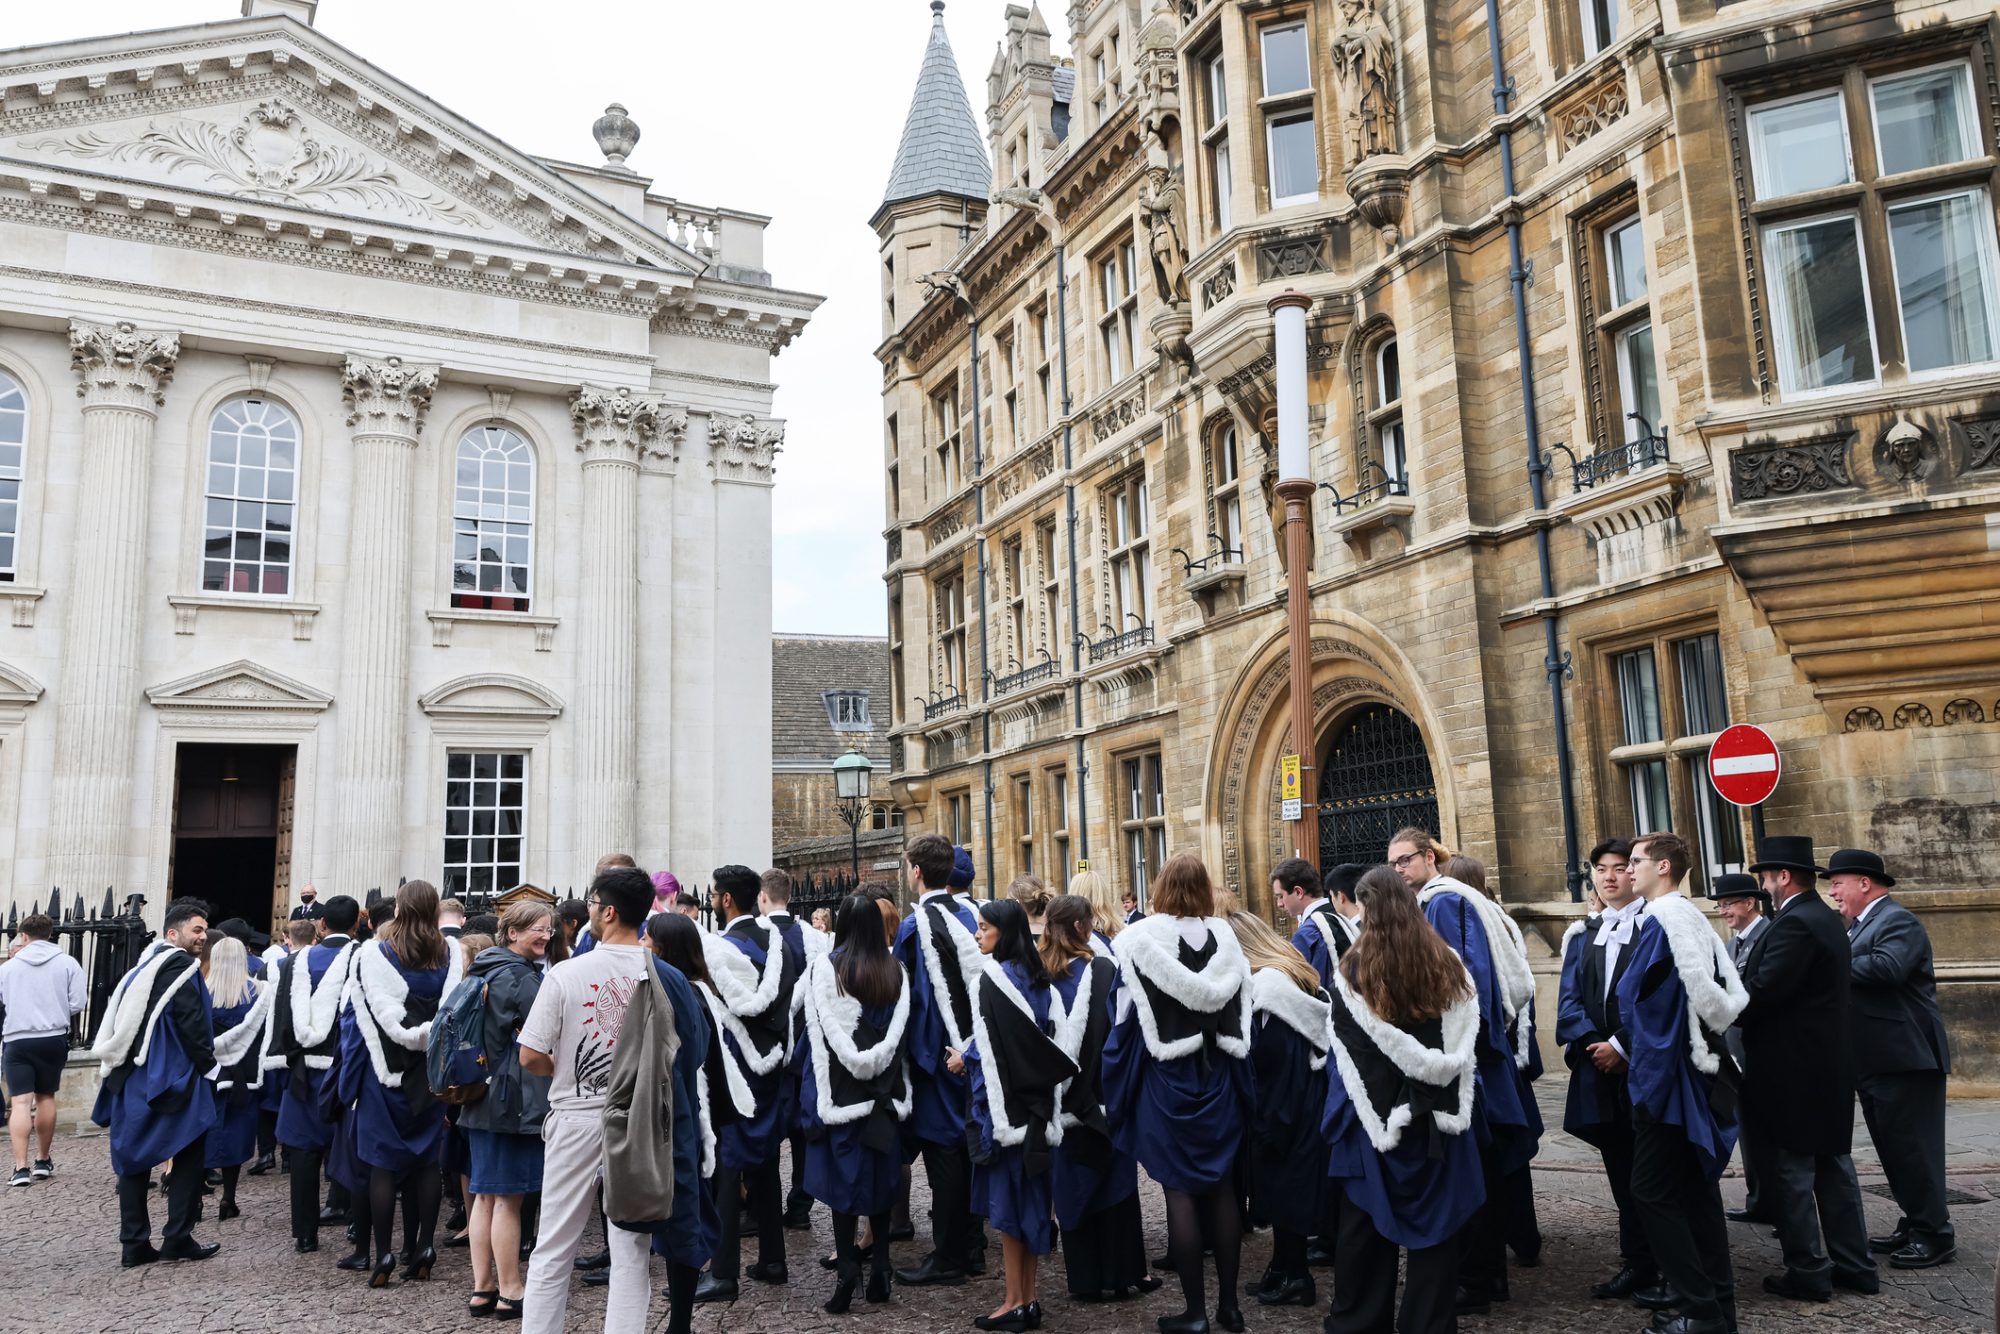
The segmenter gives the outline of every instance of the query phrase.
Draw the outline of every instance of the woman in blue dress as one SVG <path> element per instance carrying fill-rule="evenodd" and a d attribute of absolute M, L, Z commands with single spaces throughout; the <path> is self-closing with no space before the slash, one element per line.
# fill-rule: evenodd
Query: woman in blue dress
<path fill-rule="evenodd" d="M 804 1189 L 832 1212 L 837 1274 L 836 1290 L 824 1308 L 830 1315 L 847 1312 L 862 1271 L 855 1239 L 860 1218 L 869 1219 L 872 1255 L 866 1297 L 869 1302 L 886 1302 L 891 1292 L 890 1216 L 903 1181 L 900 1125 L 912 1108 L 907 1049 L 911 997 L 908 980 L 885 941 L 883 915 L 872 898 L 856 894 L 844 898 L 835 912 L 833 951 L 810 959 L 802 982 L 805 1031 L 792 1056 L 799 1073 L 799 1129 L 805 1143 Z"/>
<path fill-rule="evenodd" d="M 1001 1232 L 1006 1283 L 1000 1306 L 972 1323 L 979 1329 L 1021 1332 L 1039 1325 L 1041 1313 L 1036 1286 L 1038 1260 L 1054 1247 L 1051 1147 L 1063 1137 L 1056 1102 L 1058 1089 L 1078 1072 L 1075 1064 L 1055 1044 L 1050 977 L 1035 944 L 1029 912 L 1021 902 L 1011 899 L 980 903 L 977 942 L 986 959 L 975 985 L 974 1037 L 964 1052 L 948 1052 L 947 1067 L 969 1074 L 968 1140 L 971 1149 L 973 1209 Z"/>
<path fill-rule="evenodd" d="M 1104 1109 L 1102 1054 L 1111 1026 L 1119 975 L 1116 960 L 1101 944 L 1094 907 L 1088 898 L 1073 894 L 1056 898 L 1047 909 L 1039 948 L 1057 996 L 1053 1011 L 1056 1043 L 1080 1070 L 1058 1093 L 1062 1140 L 1052 1151 L 1053 1204 L 1064 1256 L 1067 1285 L 1072 1300 L 1091 1303 L 1156 1290 L 1161 1281 L 1150 1273 L 1145 1251 L 1135 1157 L 1114 1147 Z"/>
<path fill-rule="evenodd" d="M 425 1057 L 430 1026 L 443 998 L 459 980 L 462 953 L 438 930 L 438 892 L 428 881 L 411 880 L 398 889 L 393 915 L 357 953 L 347 1008 L 342 1016 L 337 1097 L 346 1110 L 340 1131 L 347 1148 L 339 1157 L 363 1225 L 356 1253 L 340 1262 L 342 1268 L 368 1271 L 370 1287 L 388 1287 L 396 1271 L 397 1255 L 390 1245 L 399 1197 L 402 1205 L 406 1279 L 428 1280 L 436 1259 L 432 1241 L 443 1190 L 439 1166 L 445 1107 L 430 1094 Z"/>
<path fill-rule="evenodd" d="M 1104 1053 L 1105 1105 L 1115 1145 L 1135 1157 L 1166 1194 L 1170 1256 L 1185 1298 L 1184 1312 L 1158 1321 L 1163 1334 L 1208 1334 L 1202 1258 L 1205 1244 L 1215 1255 L 1218 1285 L 1217 1324 L 1233 1333 L 1245 1328 L 1237 1294 L 1243 1221 L 1236 1190 L 1236 1161 L 1252 1106 L 1250 969 L 1227 923 L 1214 915 L 1215 891 L 1201 859 L 1185 853 L 1168 860 L 1150 891 L 1152 914 L 1124 928 L 1114 947 L 1122 969 L 1114 1022 Z"/>
<path fill-rule="evenodd" d="M 212 996 L 215 1039 L 215 1067 L 211 1073 L 218 1116 L 204 1143 L 203 1167 L 221 1171 L 223 1192 L 216 1218 L 226 1221 L 241 1216 L 235 1197 L 243 1165 L 255 1156 L 264 1077 L 263 1063 L 271 1047 L 274 984 L 254 981 L 249 974 L 247 950 L 240 940 L 226 936 L 213 940 L 208 952 L 205 977 Z"/>
<path fill-rule="evenodd" d="M 1441 1334 L 1454 1329 L 1460 1231 L 1486 1200 L 1481 1163 L 1473 1128 L 1479 1012 L 1471 975 L 1426 919 L 1411 888 L 1389 867 L 1375 867 L 1356 886 L 1367 926 L 1335 970 L 1329 1049 L 1334 1069 L 1328 1083 L 1323 1129 L 1328 1146 L 1328 1174 L 1340 1192 L 1334 1293 L 1326 1334 Z M 1399 1248 L 1406 1253 L 1406 1279 L 1400 1312 L 1395 1301 Z"/>

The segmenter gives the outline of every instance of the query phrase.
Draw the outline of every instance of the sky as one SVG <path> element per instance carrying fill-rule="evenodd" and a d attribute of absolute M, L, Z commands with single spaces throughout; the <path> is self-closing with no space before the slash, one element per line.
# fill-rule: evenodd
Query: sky
<path fill-rule="evenodd" d="M 811 324 L 775 361 L 776 414 L 788 421 L 774 496 L 774 630 L 784 633 L 884 634 L 882 457 L 876 235 L 867 225 L 887 181 L 932 22 L 928 0 L 536 0 L 321 0 L 315 27 L 359 55 L 525 153 L 583 163 L 601 161 L 589 128 L 608 102 L 623 102 L 643 135 L 628 164 L 664 195 L 769 215 L 765 262 L 777 286 L 827 297 Z M 235 17 L 240 0 L 96 0 L 76 7 L 1 0 L 0 45 L 8 47 Z M 986 71 L 1004 27 L 1005 0 L 950 0 L 946 25 L 983 129 Z M 1061 29 L 1063 5 L 1044 9 Z"/>

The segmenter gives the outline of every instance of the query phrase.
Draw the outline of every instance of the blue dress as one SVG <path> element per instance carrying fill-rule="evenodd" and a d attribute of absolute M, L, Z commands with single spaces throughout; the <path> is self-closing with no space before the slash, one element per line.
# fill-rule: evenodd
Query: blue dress
<path fill-rule="evenodd" d="M 1048 1167 L 1032 1174 L 1027 1167 L 1027 1145 L 997 1145 L 986 1083 L 986 1071 L 975 1040 L 963 1053 L 970 1091 L 970 1120 L 967 1139 L 972 1146 L 972 1213 L 984 1216 L 995 1228 L 1025 1244 L 1034 1255 L 1045 1255 L 1053 1248 L 1052 1174 Z M 1051 1034 L 1049 986 L 1031 984 L 1025 967 L 1017 961 L 1001 964 L 1001 971 L 1027 1002 L 1035 1020 L 1045 1034 Z"/>
<path fill-rule="evenodd" d="M 892 949 L 913 986 L 909 1030 L 913 1107 L 909 1127 L 917 1143 L 950 1148 L 965 1144 L 967 1077 L 950 1073 L 944 1053 L 950 1039 L 940 1009 L 948 1000 L 936 994 L 921 954 L 914 914 L 933 900 L 958 919 L 970 934 L 978 930 L 973 912 L 956 898 L 941 892 L 934 900 L 929 893 L 902 922 Z"/>
<path fill-rule="evenodd" d="M 281 1086 L 277 1131 L 278 1142 L 294 1151 L 327 1152 L 333 1137 L 334 1123 L 321 1114 L 321 1105 L 333 1071 L 302 1065 L 297 1070 L 272 1072 L 266 1083 L 275 1078 Z M 294 978 L 294 987 L 305 981 L 317 986 L 349 938 L 341 936 L 339 945 L 313 944 L 292 965 L 294 971 L 305 969 L 305 979 Z M 341 1026 L 336 1022 L 334 1034 L 337 1040 Z M 281 1023 L 289 1023 L 288 1017 L 281 1017 Z"/>
<path fill-rule="evenodd" d="M 255 1156 L 258 1114 L 261 1106 L 262 1090 L 239 1087 L 218 1090 L 216 1094 L 217 1122 L 209 1132 L 204 1145 L 204 1168 L 223 1168 L 241 1165 Z M 214 1027 L 218 1037 L 239 1025 L 255 1005 L 256 993 L 252 987 L 238 1005 L 212 1008 Z M 262 1046 L 253 1042 L 253 1054 Z"/>
<path fill-rule="evenodd" d="M 885 1150 L 865 1144 L 866 1119 L 827 1126 L 819 1114 L 819 1085 L 809 1033 L 802 1033 L 793 1056 L 799 1084 L 799 1130 L 804 1139 L 803 1189 L 834 1212 L 872 1218 L 891 1212 L 900 1189 L 902 1164 L 900 1146 Z M 861 1022 L 874 1030 L 886 1032 L 894 1017 L 895 1005 L 862 1007 Z"/>
<path fill-rule="evenodd" d="M 400 1180 L 416 1170 L 438 1171 L 445 1109 L 429 1092 L 422 1053 L 405 1053 L 415 1059 L 402 1071 L 400 1087 L 385 1087 L 379 1079 L 359 1026 L 361 1022 L 351 1005 L 341 1017 L 337 1096 L 347 1110 L 340 1129 L 348 1151 L 331 1155 L 350 1175 L 341 1178 L 352 1192 L 366 1190 L 369 1169 L 389 1171 Z M 409 987 L 405 1010 L 421 1023 L 440 1003 L 449 969 L 448 962 L 423 971 L 405 968 L 387 941 L 378 939 L 380 951 Z M 400 1049 L 385 1035 L 379 1035 L 390 1061 L 398 1061 Z"/>

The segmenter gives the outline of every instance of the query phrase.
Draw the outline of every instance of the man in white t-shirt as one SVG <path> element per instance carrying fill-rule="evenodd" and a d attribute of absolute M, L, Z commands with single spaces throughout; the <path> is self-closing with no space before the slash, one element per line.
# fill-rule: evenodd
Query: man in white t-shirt
<path fill-rule="evenodd" d="M 560 1334 L 564 1328 L 569 1278 L 580 1239 L 597 1207 L 597 1187 L 602 1154 L 602 1118 L 615 1045 L 629 1005 L 654 958 L 638 937 L 653 900 L 652 884 L 643 872 L 625 866 L 598 872 L 587 899 L 594 948 L 549 968 L 519 1037 L 521 1065 L 530 1074 L 553 1077 L 543 1132 L 545 1153 L 539 1235 L 527 1276 L 523 1306 L 523 1334 Z M 608 1334 L 639 1334 L 647 1325 L 650 1290 L 647 1269 L 651 1234 L 608 1226 L 610 1278 L 604 1328 Z"/>

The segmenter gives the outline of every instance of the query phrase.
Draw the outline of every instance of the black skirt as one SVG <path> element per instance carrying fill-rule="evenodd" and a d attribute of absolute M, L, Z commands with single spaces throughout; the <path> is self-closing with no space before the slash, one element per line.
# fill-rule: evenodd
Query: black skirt
<path fill-rule="evenodd" d="M 1060 1238 L 1069 1295 L 1078 1300 L 1099 1300 L 1108 1294 L 1122 1296 L 1135 1290 L 1140 1280 L 1150 1273 L 1144 1242 L 1139 1193 L 1135 1190 L 1117 1203 L 1086 1217 L 1081 1227 L 1064 1230 Z"/>

